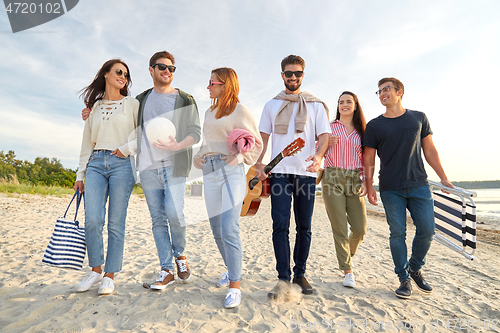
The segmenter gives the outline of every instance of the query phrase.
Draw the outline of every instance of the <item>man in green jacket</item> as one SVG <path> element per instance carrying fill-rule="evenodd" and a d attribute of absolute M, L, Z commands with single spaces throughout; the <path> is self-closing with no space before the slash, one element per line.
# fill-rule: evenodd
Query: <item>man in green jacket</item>
<path fill-rule="evenodd" d="M 150 287 L 152 289 L 164 289 L 175 281 L 173 259 L 175 258 L 178 278 L 181 283 L 188 283 L 190 279 L 190 271 L 185 254 L 186 240 L 186 225 L 183 212 L 185 187 L 186 179 L 191 169 L 192 161 L 192 146 L 200 141 L 201 129 L 196 102 L 192 96 L 171 86 L 175 69 L 175 59 L 169 52 L 161 51 L 154 54 L 150 59 L 149 70 L 153 80 L 154 86 L 135 97 L 140 103 L 138 115 L 137 142 L 137 153 L 136 160 L 137 168 L 140 173 L 140 180 L 152 219 L 152 228 L 161 267 L 160 275 Z M 176 137 L 170 137 L 171 141 L 149 142 L 144 131 L 150 121 L 158 117 L 166 118 L 173 122 L 176 129 Z M 82 111 L 82 119 L 86 120 L 91 111 L 87 108 Z"/>
<path fill-rule="evenodd" d="M 161 267 L 160 275 L 152 285 L 151 289 L 163 289 L 174 282 L 174 258 L 176 263 L 178 280 L 182 283 L 190 283 L 190 271 L 185 254 L 186 242 L 186 225 L 183 212 L 184 204 L 184 196 L 186 180 L 192 165 L 192 146 L 200 140 L 201 132 L 198 110 L 194 98 L 182 91 L 171 86 L 175 70 L 175 59 L 169 52 L 161 51 L 154 54 L 150 59 L 149 70 L 153 80 L 154 86 L 135 97 L 140 103 L 138 118 L 137 143 L 137 167 L 140 173 L 140 180 L 152 218 L 152 229 L 157 249 Z M 149 142 L 144 131 L 147 127 L 149 122 L 157 117 L 161 117 L 172 121 L 176 129 L 176 135 L 170 137 L 171 141 Z"/>

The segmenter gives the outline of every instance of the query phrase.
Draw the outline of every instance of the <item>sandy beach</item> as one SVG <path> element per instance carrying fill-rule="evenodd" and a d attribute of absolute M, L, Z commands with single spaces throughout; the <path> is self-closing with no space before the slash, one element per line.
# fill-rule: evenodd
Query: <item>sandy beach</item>
<path fill-rule="evenodd" d="M 424 271 L 425 276 L 434 289 L 433 295 L 425 295 L 415 290 L 410 300 L 397 299 L 393 291 L 400 285 L 394 272 L 388 241 L 389 231 L 382 210 L 369 205 L 368 232 L 353 261 L 357 287 L 352 289 L 342 287 L 343 273 L 338 270 L 331 229 L 321 197 L 317 198 L 312 227 L 313 237 L 306 276 L 316 290 L 315 294 L 286 301 L 271 301 L 266 296 L 277 280 L 271 236 L 270 200 L 265 200 L 256 216 L 241 218 L 240 227 L 243 249 L 242 304 L 228 311 L 222 307 L 227 290 L 214 287 L 220 273 L 225 271 L 211 232 L 203 198 L 186 196 L 185 214 L 188 221 L 188 259 L 192 273 L 192 283 L 186 285 L 177 283 L 160 292 L 143 289 L 142 282 L 153 282 L 160 270 L 152 233 L 149 212 L 144 198 L 133 195 L 129 204 L 123 269 L 115 278 L 116 291 L 108 296 L 97 296 L 98 284 L 85 293 L 77 293 L 73 288 L 90 269 L 86 259 L 82 271 L 53 268 L 40 263 L 57 218 L 63 214 L 70 197 L 0 194 L 0 332 L 281 332 L 295 331 L 320 332 L 326 331 L 359 332 L 450 332 L 500 332 L 500 244 L 499 221 L 490 220 L 479 226 L 478 237 L 477 261 L 470 261 L 437 242 L 433 242 Z M 409 225 L 409 246 L 414 232 L 413 226 Z M 79 220 L 84 223 L 82 208 Z"/>

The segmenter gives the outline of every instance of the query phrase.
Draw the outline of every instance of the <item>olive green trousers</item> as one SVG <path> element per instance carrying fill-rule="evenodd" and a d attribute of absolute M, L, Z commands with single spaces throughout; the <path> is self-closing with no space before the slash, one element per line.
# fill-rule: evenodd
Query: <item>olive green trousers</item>
<path fill-rule="evenodd" d="M 326 210 L 331 224 L 337 257 L 340 270 L 352 270 L 351 257 L 354 256 L 366 232 L 367 222 L 366 216 L 365 199 L 359 196 L 362 183 L 359 170 L 348 170 L 336 167 L 327 167 L 324 172 L 322 182 L 322 194 Z M 349 225 L 351 230 L 349 235 Z"/>

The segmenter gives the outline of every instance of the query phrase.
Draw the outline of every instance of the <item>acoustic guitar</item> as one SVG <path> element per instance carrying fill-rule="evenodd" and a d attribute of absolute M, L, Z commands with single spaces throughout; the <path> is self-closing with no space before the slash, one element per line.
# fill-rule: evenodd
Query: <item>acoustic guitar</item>
<path fill-rule="evenodd" d="M 255 165 L 248 170 L 246 177 L 247 185 L 246 194 L 244 200 L 240 216 L 251 216 L 255 215 L 260 205 L 262 199 L 269 197 L 270 193 L 270 182 L 268 177 L 262 183 L 258 178 L 256 172 Z M 294 155 L 300 151 L 301 151 L 305 144 L 305 141 L 301 138 L 297 138 L 273 159 L 270 163 L 265 166 L 264 171 L 267 174 L 285 157 Z"/>

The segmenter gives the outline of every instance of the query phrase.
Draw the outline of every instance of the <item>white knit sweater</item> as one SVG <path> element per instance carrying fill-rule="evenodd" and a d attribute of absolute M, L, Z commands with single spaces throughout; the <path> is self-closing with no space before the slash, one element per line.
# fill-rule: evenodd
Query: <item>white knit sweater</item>
<path fill-rule="evenodd" d="M 89 158 L 93 151 L 102 149 L 114 151 L 118 148 L 124 156 L 135 155 L 137 147 L 136 131 L 139 102 L 134 98 L 130 97 L 126 97 L 118 101 L 106 101 L 100 100 L 95 103 L 89 116 L 85 123 L 81 148 L 79 163 L 76 180 L 83 180 L 85 176 L 86 168 Z"/>
<path fill-rule="evenodd" d="M 227 147 L 227 139 L 232 130 L 237 129 L 244 129 L 252 133 L 255 138 L 255 147 L 249 151 L 237 154 L 238 163 L 244 163 L 250 165 L 255 164 L 262 150 L 262 139 L 255 119 L 251 111 L 242 104 L 237 103 L 235 110 L 229 115 L 216 120 L 215 116 L 217 109 L 211 111 L 210 107 L 206 112 L 203 127 L 203 140 L 201 148 L 195 156 L 202 158 L 209 154 L 217 154 L 232 155 Z"/>

